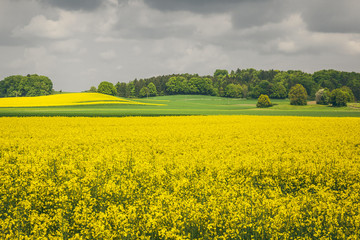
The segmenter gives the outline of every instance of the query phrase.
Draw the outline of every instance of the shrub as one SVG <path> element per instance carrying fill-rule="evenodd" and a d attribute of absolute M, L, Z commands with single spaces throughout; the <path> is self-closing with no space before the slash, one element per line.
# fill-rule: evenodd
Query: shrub
<path fill-rule="evenodd" d="M 268 96 L 266 95 L 261 94 L 258 99 L 258 101 L 256 105 L 256 107 L 261 108 L 271 107 L 272 105 L 272 104 Z"/>
<path fill-rule="evenodd" d="M 297 84 L 291 88 L 289 92 L 289 97 L 291 106 L 292 105 L 307 105 L 307 92 L 305 88 L 300 84 Z"/>

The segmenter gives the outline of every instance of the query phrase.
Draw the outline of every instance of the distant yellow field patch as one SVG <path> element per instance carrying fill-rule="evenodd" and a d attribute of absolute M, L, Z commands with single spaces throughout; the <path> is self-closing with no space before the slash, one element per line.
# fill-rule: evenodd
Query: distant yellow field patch
<path fill-rule="evenodd" d="M 4 98 L 0 98 L 0 107 L 26 107 L 49 106 L 60 106 L 83 105 L 106 104 L 130 104 L 153 105 L 164 105 L 162 104 L 157 104 L 141 103 L 120 98 L 108 95 L 97 93 L 70 93 L 66 94 L 61 94 L 45 96 L 31 97 L 18 97 Z"/>

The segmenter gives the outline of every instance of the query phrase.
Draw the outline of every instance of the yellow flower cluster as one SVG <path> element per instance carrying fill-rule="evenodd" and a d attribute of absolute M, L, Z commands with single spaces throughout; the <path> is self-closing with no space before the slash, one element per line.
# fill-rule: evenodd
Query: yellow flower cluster
<path fill-rule="evenodd" d="M 257 116 L 190 116 L 186 117 L 174 117 L 86 118 L 41 117 L 37 118 L 0 118 L 0 239 L 266 239 L 360 239 L 360 118 L 261 117 Z"/>
<path fill-rule="evenodd" d="M 68 93 L 66 94 L 60 94 L 34 97 L 0 98 L 0 107 L 26 107 L 49 106 L 63 106 L 82 105 L 105 104 L 130 104 L 153 105 L 163 105 L 161 104 L 154 104 L 142 103 L 112 96 L 104 94 L 96 93 Z"/>

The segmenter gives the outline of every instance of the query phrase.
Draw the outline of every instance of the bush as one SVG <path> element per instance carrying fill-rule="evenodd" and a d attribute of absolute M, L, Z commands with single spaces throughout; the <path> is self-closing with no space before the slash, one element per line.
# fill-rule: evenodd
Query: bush
<path fill-rule="evenodd" d="M 115 87 L 112 83 L 105 81 L 104 81 L 100 83 L 98 87 L 98 93 L 107 94 L 107 95 L 111 95 L 115 96 L 117 93 L 117 91 Z"/>
<path fill-rule="evenodd" d="M 320 89 L 316 92 L 315 96 L 316 104 L 324 105 L 328 105 L 329 103 L 329 97 L 330 93 L 328 89 Z"/>
<path fill-rule="evenodd" d="M 351 98 L 349 93 L 343 90 L 338 88 L 339 89 L 334 89 L 330 94 L 329 103 L 332 104 L 333 107 L 340 107 L 347 106 L 347 102 L 350 102 Z"/>
<path fill-rule="evenodd" d="M 291 106 L 292 105 L 307 105 L 307 92 L 305 88 L 300 84 L 297 84 L 291 88 L 289 92 L 289 97 Z"/>
<path fill-rule="evenodd" d="M 261 108 L 271 107 L 272 105 L 272 104 L 268 96 L 266 95 L 261 94 L 258 99 L 258 101 L 256 105 L 256 107 Z"/>

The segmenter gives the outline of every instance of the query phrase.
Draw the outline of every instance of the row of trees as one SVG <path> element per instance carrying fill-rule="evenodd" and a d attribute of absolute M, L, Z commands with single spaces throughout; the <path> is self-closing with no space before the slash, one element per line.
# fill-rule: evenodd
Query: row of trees
<path fill-rule="evenodd" d="M 347 106 L 347 102 L 353 102 L 355 99 L 354 95 L 352 91 L 349 87 L 343 86 L 344 87 L 334 89 L 330 93 L 329 89 L 319 89 L 316 93 L 316 104 L 327 105 L 331 104 L 332 106 L 337 107 Z M 301 84 L 297 84 L 291 88 L 288 95 L 290 100 L 290 105 L 307 105 L 307 91 Z M 259 108 L 264 108 L 273 106 L 268 96 L 268 95 L 261 94 L 259 98 L 256 106 Z"/>
<path fill-rule="evenodd" d="M 288 97 L 290 89 L 297 84 L 301 84 L 305 88 L 308 99 L 315 99 L 315 95 L 319 89 L 327 89 L 331 92 L 335 89 L 346 86 L 350 89 L 357 100 L 360 100 L 360 73 L 331 70 L 322 70 L 311 74 L 300 71 L 259 70 L 251 69 L 238 70 L 229 72 L 226 70 L 216 70 L 213 76 L 200 76 L 196 74 L 186 74 L 159 76 L 146 79 L 134 80 L 128 83 L 122 82 L 118 82 L 115 86 L 117 95 L 123 97 L 144 97 L 158 95 L 189 94 L 197 94 L 239 98 L 257 98 L 262 94 L 274 99 L 282 99 Z"/>
<path fill-rule="evenodd" d="M 355 97 L 352 90 L 348 87 L 344 86 L 343 87 L 334 89 L 335 90 L 330 91 L 330 90 L 326 88 L 324 89 L 320 89 L 316 94 L 316 102 L 317 104 L 326 105 L 331 104 L 331 105 L 340 107 L 342 106 L 346 106 L 348 102 L 352 102 L 355 101 Z"/>
<path fill-rule="evenodd" d="M 4 80 L 0 81 L 0 97 L 8 97 L 31 96 L 37 96 L 48 95 L 52 93 L 53 89 L 53 83 L 48 77 L 44 76 L 40 76 L 36 74 L 30 75 L 25 76 L 17 75 L 6 77 Z"/>

